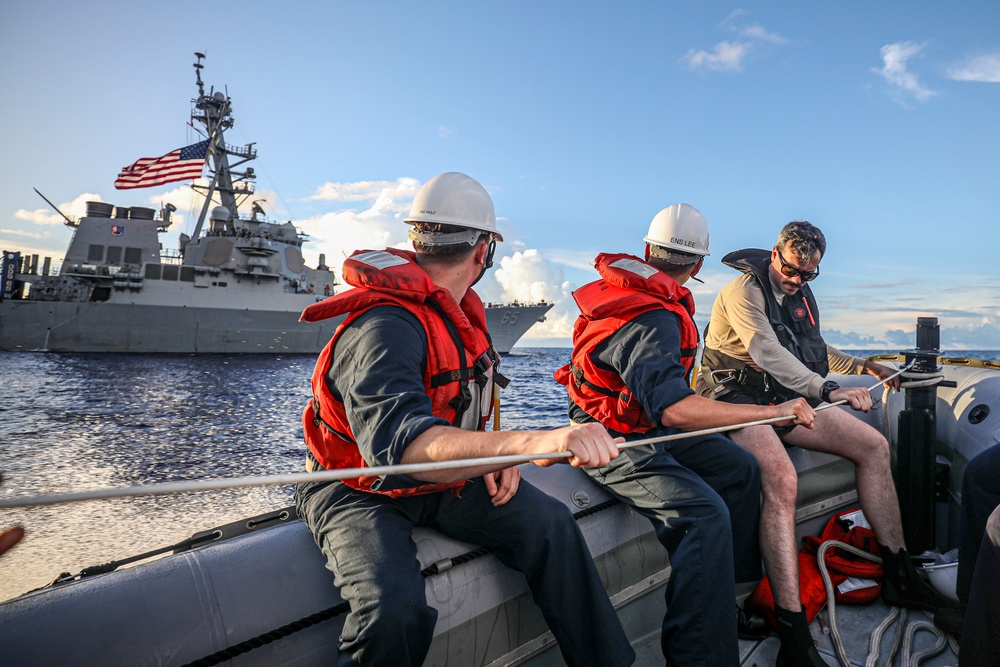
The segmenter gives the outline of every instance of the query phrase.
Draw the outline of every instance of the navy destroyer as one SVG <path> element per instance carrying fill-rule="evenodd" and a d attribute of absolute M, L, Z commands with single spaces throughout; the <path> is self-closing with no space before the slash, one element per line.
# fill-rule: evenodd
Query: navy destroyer
<path fill-rule="evenodd" d="M 206 90 L 201 75 L 203 54 L 196 54 L 198 96 L 192 100 L 192 127 L 200 126 L 206 141 L 177 151 L 183 161 L 187 150 L 200 149 L 209 158 L 210 184 L 191 183 L 205 198 L 192 236 L 181 234 L 178 251 L 162 251 L 159 235 L 167 231 L 175 208 L 171 203 L 159 209 L 115 206 L 103 201 L 87 202 L 85 217 L 77 219 L 62 215 L 74 234 L 58 271 L 47 257 L 39 264 L 39 256 L 4 251 L 0 299 L 0 350 L 19 351 L 162 353 L 318 353 L 332 335 L 340 319 L 311 323 L 297 321 L 304 307 L 335 293 L 340 285 L 321 254 L 316 268 L 306 266 L 301 249 L 307 238 L 292 222 L 270 222 L 254 193 L 254 169 L 246 164 L 258 157 L 253 143 L 241 147 L 225 143 L 224 132 L 234 124 L 231 99 L 221 91 Z M 487 323 L 497 350 L 506 354 L 531 325 L 543 319 L 552 303 L 514 303 L 487 306 Z M 127 167 L 118 182 L 130 178 Z M 249 215 L 240 211 L 249 202 Z"/>

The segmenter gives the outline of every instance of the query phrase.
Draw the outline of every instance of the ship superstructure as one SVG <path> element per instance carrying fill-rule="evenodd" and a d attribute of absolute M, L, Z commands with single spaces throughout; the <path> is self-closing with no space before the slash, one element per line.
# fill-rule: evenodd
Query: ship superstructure
<path fill-rule="evenodd" d="M 303 308 L 336 292 L 339 282 L 320 254 L 318 267 L 306 266 L 301 249 L 306 238 L 292 222 L 269 221 L 260 200 L 253 200 L 255 175 L 250 163 L 258 156 L 253 143 L 238 147 L 225 142 L 225 132 L 234 125 L 232 100 L 223 92 L 205 88 L 201 75 L 203 54 L 196 54 L 197 97 L 192 100 L 191 126 L 199 128 L 208 147 L 195 144 L 207 153 L 209 184 L 191 184 L 205 198 L 192 235 L 180 234 L 178 251 L 161 251 L 160 235 L 168 230 L 175 207 L 169 203 L 159 211 L 138 206 L 124 207 L 98 201 L 88 202 L 83 219 L 63 218 L 74 233 L 59 271 L 53 274 L 48 257 L 39 268 L 37 256 L 21 257 L 19 253 L 4 252 L 3 292 L 0 299 L 0 350 L 87 352 L 218 353 L 316 353 L 331 338 L 340 318 L 311 324 L 297 321 Z M 543 318 L 552 304 L 501 304 L 487 309 L 487 318 L 497 349 L 506 353 L 533 323 Z"/>

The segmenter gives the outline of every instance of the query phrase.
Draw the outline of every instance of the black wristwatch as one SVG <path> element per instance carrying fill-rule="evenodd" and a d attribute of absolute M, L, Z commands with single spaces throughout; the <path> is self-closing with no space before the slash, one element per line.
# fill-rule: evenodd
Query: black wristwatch
<path fill-rule="evenodd" d="M 840 388 L 839 384 L 833 381 L 827 381 L 822 384 L 821 395 L 822 400 L 828 403 L 830 402 L 830 394 L 835 390 Z"/>

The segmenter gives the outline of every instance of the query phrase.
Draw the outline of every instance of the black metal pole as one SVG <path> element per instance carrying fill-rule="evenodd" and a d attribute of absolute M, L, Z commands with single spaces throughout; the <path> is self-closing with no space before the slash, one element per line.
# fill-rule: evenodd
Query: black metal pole
<path fill-rule="evenodd" d="M 936 422 L 936 385 L 906 389 L 904 408 L 898 416 L 898 438 L 892 450 L 893 474 L 902 514 L 902 523 L 905 542 L 910 553 L 920 553 L 935 546 L 935 493 L 934 485 Z M 939 325 L 936 317 L 922 317 L 917 320 L 915 349 L 903 351 L 907 363 L 914 362 L 911 372 L 933 374 L 939 370 L 937 359 L 939 355 Z"/>

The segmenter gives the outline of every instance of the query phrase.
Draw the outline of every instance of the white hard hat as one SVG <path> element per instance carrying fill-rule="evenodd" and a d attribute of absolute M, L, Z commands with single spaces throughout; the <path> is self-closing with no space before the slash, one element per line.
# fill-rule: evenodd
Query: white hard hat
<path fill-rule="evenodd" d="M 499 241 L 503 240 L 502 236 L 497 232 L 495 210 L 491 197 L 479 182 L 465 174 L 457 172 L 447 172 L 434 177 L 423 185 L 415 197 L 405 222 L 412 224 L 419 221 L 459 226 L 492 234 Z"/>
<path fill-rule="evenodd" d="M 644 241 L 650 244 L 664 248 L 668 251 L 678 251 L 692 255 L 709 256 L 709 232 L 708 223 L 699 211 L 690 205 L 681 203 L 673 205 L 661 210 L 651 221 L 648 233 Z"/>

